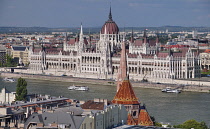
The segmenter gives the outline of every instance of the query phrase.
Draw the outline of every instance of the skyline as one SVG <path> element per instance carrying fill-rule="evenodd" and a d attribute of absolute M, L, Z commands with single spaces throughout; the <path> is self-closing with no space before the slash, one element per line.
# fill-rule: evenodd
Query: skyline
<path fill-rule="evenodd" d="M 26 0 L 1 0 L 0 5 L 0 27 L 49 27 L 53 28 L 62 27 L 75 27 L 79 26 L 82 21 L 83 27 L 101 27 L 108 18 L 110 3 L 111 2 L 113 20 L 116 22 L 119 27 L 149 27 L 172 26 L 197 27 L 203 26 L 206 27 L 210 27 L 210 0 L 170 0 L 170 2 L 167 0 L 105 0 L 58 0 L 37 0 L 30 1 Z"/>

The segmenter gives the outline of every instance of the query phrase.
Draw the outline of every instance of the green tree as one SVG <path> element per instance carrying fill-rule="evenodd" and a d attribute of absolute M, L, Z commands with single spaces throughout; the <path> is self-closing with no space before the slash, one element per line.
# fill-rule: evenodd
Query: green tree
<path fill-rule="evenodd" d="M 176 128 L 191 129 L 191 128 L 198 129 L 208 129 L 208 128 L 205 122 L 200 122 L 200 123 L 195 120 L 190 120 L 186 121 L 182 124 L 174 126 Z"/>
<path fill-rule="evenodd" d="M 20 78 L 19 77 L 18 82 L 16 88 L 16 99 L 14 100 L 19 101 L 25 101 L 26 100 L 27 92 L 27 82 L 24 80 L 26 79 Z"/>
<path fill-rule="evenodd" d="M 15 62 L 15 60 L 11 57 L 13 56 L 6 54 L 6 62 L 5 66 L 8 67 L 16 67 L 18 63 L 19 62 Z"/>

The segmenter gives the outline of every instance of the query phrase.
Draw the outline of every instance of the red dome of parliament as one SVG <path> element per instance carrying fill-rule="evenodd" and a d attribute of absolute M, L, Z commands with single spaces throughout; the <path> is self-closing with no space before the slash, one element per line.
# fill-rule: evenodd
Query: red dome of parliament
<path fill-rule="evenodd" d="M 112 20 L 111 7 L 110 8 L 109 18 L 108 21 L 106 21 L 101 30 L 101 34 L 105 34 L 105 28 L 106 26 L 107 34 L 118 34 L 119 30 L 119 29 L 116 23 Z"/>

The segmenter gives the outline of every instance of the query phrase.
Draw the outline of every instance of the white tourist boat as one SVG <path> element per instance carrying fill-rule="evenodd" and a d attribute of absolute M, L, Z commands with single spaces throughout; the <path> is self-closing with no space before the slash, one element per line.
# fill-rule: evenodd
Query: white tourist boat
<path fill-rule="evenodd" d="M 166 88 L 161 90 L 162 92 L 171 93 L 181 93 L 181 91 L 177 89 L 173 89 L 170 87 L 166 87 Z"/>
<path fill-rule="evenodd" d="M 10 82 L 15 82 L 15 79 L 13 78 L 9 78 L 5 77 L 3 80 L 3 81 Z"/>
<path fill-rule="evenodd" d="M 87 86 L 76 86 L 72 85 L 74 86 L 69 86 L 68 89 L 71 90 L 85 91 L 88 91 L 89 89 L 89 87 Z"/>

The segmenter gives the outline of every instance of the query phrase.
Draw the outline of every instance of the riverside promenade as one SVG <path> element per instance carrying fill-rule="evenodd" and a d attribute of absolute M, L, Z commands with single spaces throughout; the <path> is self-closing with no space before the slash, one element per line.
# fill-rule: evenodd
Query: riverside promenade
<path fill-rule="evenodd" d="M 6 72 L 2 72 L 1 75 L 1 77 L 7 77 L 20 78 L 18 77 L 27 78 L 41 80 L 59 81 L 66 82 L 73 82 L 82 83 L 95 84 L 108 85 L 112 86 L 116 86 L 116 82 L 113 80 L 96 79 L 82 78 L 73 77 L 65 76 L 54 76 L 44 75 L 28 74 L 12 73 Z M 171 84 L 167 82 L 166 83 L 162 83 L 144 82 L 139 82 L 131 81 L 133 87 L 151 88 L 154 89 L 162 89 L 168 87 L 175 88 L 179 89 L 183 91 L 202 92 L 210 93 L 210 86 L 208 85 L 204 85 L 203 86 L 203 82 L 198 84 L 202 84 L 202 85 L 194 85 L 197 84 L 197 81 L 195 81 L 177 80 L 174 79 L 174 81 L 179 82 L 183 82 L 183 84 Z M 204 82 L 204 84 L 208 84 L 210 82 Z"/>

